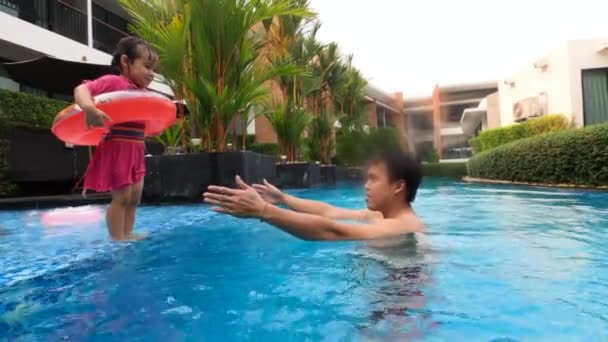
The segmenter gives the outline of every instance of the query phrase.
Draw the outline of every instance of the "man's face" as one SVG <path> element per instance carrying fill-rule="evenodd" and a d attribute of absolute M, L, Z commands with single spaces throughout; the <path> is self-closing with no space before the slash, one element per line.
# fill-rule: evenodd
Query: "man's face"
<path fill-rule="evenodd" d="M 394 197 L 398 185 L 390 179 L 389 172 L 384 162 L 370 163 L 367 168 L 366 181 L 365 185 L 367 206 L 369 210 L 381 210 L 387 206 Z"/>

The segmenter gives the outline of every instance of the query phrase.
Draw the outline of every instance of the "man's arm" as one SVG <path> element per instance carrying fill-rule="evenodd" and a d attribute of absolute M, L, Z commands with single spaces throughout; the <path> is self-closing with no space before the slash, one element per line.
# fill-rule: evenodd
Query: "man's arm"
<path fill-rule="evenodd" d="M 261 215 L 262 219 L 267 222 L 278 227 L 288 233 L 304 240 L 330 241 L 341 240 L 367 240 L 383 238 L 400 235 L 407 233 L 420 231 L 419 222 L 412 219 L 410 223 L 404 220 L 388 219 L 378 220 L 372 223 L 364 224 L 352 224 L 339 222 L 328 218 L 310 214 L 300 213 L 280 208 L 273 205 L 267 204 Z"/>
<path fill-rule="evenodd" d="M 316 215 L 331 219 L 342 220 L 352 219 L 357 220 L 371 220 L 384 218 L 381 213 L 371 211 L 366 209 L 360 210 L 347 209 L 334 206 L 323 202 L 303 199 L 284 193 L 281 202 L 291 209 L 298 212 L 303 213 Z"/>
<path fill-rule="evenodd" d="M 268 182 L 264 180 L 263 184 L 256 184 L 254 187 L 258 193 L 271 203 L 278 203 L 283 204 L 293 210 L 301 213 L 312 214 L 332 219 L 338 219 L 371 220 L 384 218 L 381 213 L 371 211 L 366 209 L 362 210 L 355 210 L 336 207 L 326 203 L 318 201 L 302 199 L 285 193 L 280 190 Z"/>

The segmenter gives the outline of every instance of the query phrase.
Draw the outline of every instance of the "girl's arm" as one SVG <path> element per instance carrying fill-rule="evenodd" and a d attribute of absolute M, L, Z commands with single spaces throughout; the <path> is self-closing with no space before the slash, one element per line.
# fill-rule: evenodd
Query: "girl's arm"
<path fill-rule="evenodd" d="M 89 128 L 96 127 L 104 127 L 105 125 L 103 121 L 104 119 L 111 122 L 111 118 L 105 113 L 96 107 L 93 97 L 90 91 L 87 86 L 84 84 L 75 88 L 74 94 L 75 102 L 84 112 L 85 114 L 86 123 Z"/>

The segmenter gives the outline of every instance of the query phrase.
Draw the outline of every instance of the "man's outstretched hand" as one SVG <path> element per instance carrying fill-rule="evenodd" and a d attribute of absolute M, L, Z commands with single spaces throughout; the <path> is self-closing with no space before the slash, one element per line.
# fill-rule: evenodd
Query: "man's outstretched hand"
<path fill-rule="evenodd" d="M 262 217 L 264 210 L 268 203 L 262 197 L 254 188 L 248 185 L 238 176 L 236 176 L 237 189 L 233 189 L 219 186 L 209 186 L 208 191 L 204 193 L 204 198 L 205 202 L 214 205 L 213 211 L 225 213 L 235 216 L 242 217 Z"/>
<path fill-rule="evenodd" d="M 253 187 L 262 197 L 266 202 L 273 204 L 283 204 L 284 193 L 266 180 L 267 179 L 263 179 L 263 184 L 254 184 Z"/>

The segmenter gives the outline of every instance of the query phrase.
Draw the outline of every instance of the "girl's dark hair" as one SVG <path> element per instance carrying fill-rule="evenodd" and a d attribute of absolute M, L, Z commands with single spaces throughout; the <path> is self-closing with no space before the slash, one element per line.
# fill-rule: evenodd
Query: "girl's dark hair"
<path fill-rule="evenodd" d="M 113 55 L 111 66 L 114 68 L 116 72 L 120 72 L 120 61 L 122 55 L 126 55 L 131 62 L 135 61 L 139 56 L 138 46 L 142 46 L 148 50 L 150 60 L 153 59 L 156 54 L 152 47 L 144 40 L 140 38 L 134 37 L 126 37 L 121 39 L 118 43 Z"/>

